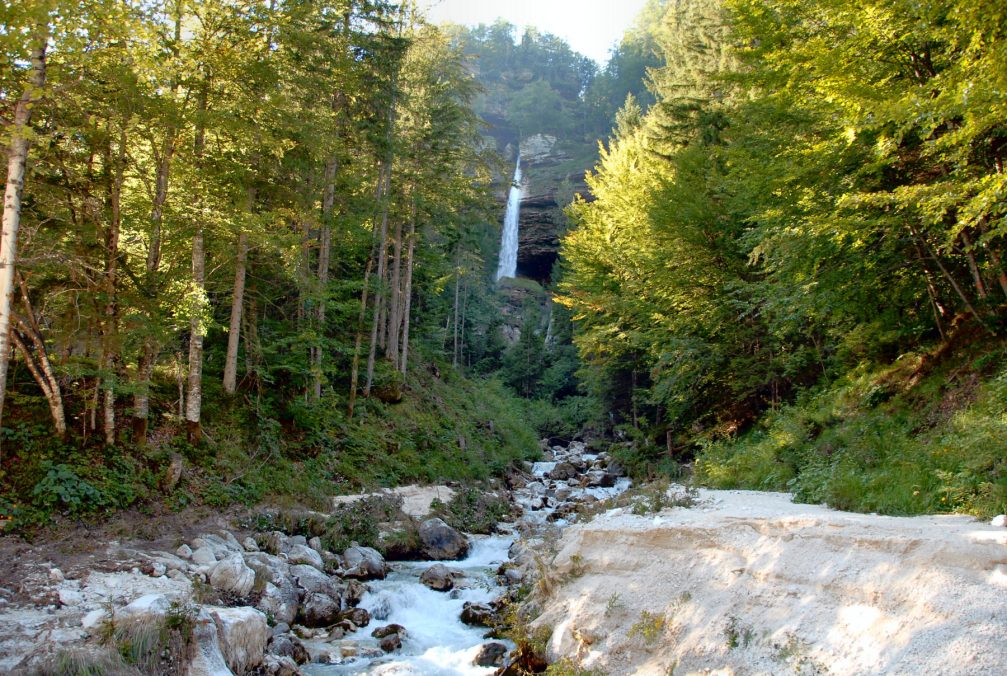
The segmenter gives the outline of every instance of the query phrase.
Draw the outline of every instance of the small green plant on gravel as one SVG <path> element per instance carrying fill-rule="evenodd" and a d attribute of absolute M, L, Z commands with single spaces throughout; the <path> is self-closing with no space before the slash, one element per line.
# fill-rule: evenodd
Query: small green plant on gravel
<path fill-rule="evenodd" d="M 724 633 L 728 648 L 733 649 L 740 647 L 747 647 L 752 641 L 754 637 L 754 632 L 752 628 L 744 624 L 736 617 L 732 615 L 727 617 L 727 623 L 725 627 Z"/>
<path fill-rule="evenodd" d="M 645 643 L 650 645 L 657 641 L 663 634 L 668 625 L 667 619 L 663 614 L 653 613 L 645 610 L 640 612 L 640 619 L 629 628 L 628 636 L 632 638 L 640 638 Z"/>
<path fill-rule="evenodd" d="M 621 600 L 620 594 L 614 591 L 606 601 L 605 616 L 608 617 L 614 614 L 618 610 L 622 609 L 624 605 Z"/>
<path fill-rule="evenodd" d="M 773 657 L 778 661 L 786 663 L 798 674 L 809 676 L 828 673 L 828 669 L 816 661 L 808 654 L 811 647 L 809 643 L 791 633 L 786 633 L 784 637 L 785 641 L 773 644 L 775 650 Z"/>

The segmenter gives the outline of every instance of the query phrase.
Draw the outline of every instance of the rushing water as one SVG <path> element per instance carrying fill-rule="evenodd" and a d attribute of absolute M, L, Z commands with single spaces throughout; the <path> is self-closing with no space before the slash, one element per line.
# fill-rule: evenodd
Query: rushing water
<path fill-rule="evenodd" d="M 498 269 L 496 276 L 497 281 L 505 277 L 515 277 L 516 273 L 518 246 L 519 214 L 520 210 L 521 192 L 520 184 L 521 178 L 520 156 L 516 164 L 514 176 L 508 197 L 508 201 L 506 210 L 500 251 Z"/>
<path fill-rule="evenodd" d="M 451 567 L 464 571 L 466 588 L 457 588 L 449 592 L 434 591 L 417 582 L 419 577 L 433 562 L 396 562 L 386 580 L 368 582 L 370 590 L 359 604 L 373 615 L 370 625 L 348 639 L 332 643 L 345 655 L 340 664 L 314 664 L 303 667 L 304 673 L 316 676 L 335 674 L 365 674 L 439 676 L 462 676 L 492 674 L 496 669 L 473 666 L 472 661 L 482 645 L 492 640 L 483 638 L 488 629 L 481 627 L 470 627 L 460 622 L 459 618 L 465 602 L 487 603 L 504 592 L 496 580 L 495 571 L 507 558 L 512 536 L 470 536 L 471 550 L 466 560 L 442 562 Z M 377 639 L 370 638 L 370 630 L 393 623 L 402 625 L 408 632 L 400 650 L 388 655 L 381 654 Z"/>

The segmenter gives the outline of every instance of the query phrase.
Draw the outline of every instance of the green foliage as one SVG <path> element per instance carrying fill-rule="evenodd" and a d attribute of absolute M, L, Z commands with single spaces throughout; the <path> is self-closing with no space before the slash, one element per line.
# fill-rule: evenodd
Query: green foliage
<path fill-rule="evenodd" d="M 487 534 L 494 532 L 498 523 L 507 520 L 511 512 L 511 505 L 505 497 L 500 497 L 483 487 L 472 486 L 461 488 L 446 505 L 435 500 L 432 506 L 434 514 L 443 518 L 446 523 L 459 530 L 470 533 Z"/>
<path fill-rule="evenodd" d="M 986 518 L 1003 512 L 1007 504 L 1007 457 L 1003 441 L 1007 432 L 1007 372 L 1001 371 L 982 384 L 975 372 L 947 364 L 923 377 L 914 378 L 912 366 L 923 360 L 910 354 L 894 367 L 857 373 L 811 393 L 767 418 L 759 428 L 736 439 L 710 442 L 701 450 L 695 465 L 695 479 L 715 487 L 790 490 L 799 502 L 826 503 L 834 508 L 896 515 L 958 511 Z M 973 363 L 987 363 L 983 355 Z"/>

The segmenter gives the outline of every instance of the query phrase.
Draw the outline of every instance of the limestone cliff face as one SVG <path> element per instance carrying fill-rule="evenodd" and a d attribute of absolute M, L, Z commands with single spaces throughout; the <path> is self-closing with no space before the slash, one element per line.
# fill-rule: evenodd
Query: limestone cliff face
<path fill-rule="evenodd" d="M 552 268 L 558 256 L 560 238 L 567 228 L 567 220 L 563 210 L 576 193 L 587 194 L 587 187 L 584 181 L 584 168 L 573 166 L 576 162 L 553 135 L 538 134 L 523 140 L 519 145 L 524 170 L 519 228 L 518 275 L 547 284 L 551 281 Z"/>

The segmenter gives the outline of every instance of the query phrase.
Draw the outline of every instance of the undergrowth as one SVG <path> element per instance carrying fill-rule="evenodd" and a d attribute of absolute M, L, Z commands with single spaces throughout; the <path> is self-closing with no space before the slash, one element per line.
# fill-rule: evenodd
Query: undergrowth
<path fill-rule="evenodd" d="M 94 437 L 82 444 L 54 442 L 46 424 L 21 421 L 2 429 L 4 454 L 0 459 L 0 521 L 15 531 L 27 533 L 58 518 L 96 521 L 111 512 L 157 501 L 174 510 L 201 505 L 219 508 L 231 505 L 253 505 L 266 501 L 281 506 L 328 510 L 330 496 L 404 484 L 450 481 L 483 481 L 502 474 L 513 462 L 534 458 L 539 452 L 535 430 L 524 422 L 528 406 L 497 381 L 468 379 L 451 369 L 417 368 L 404 385 L 405 397 L 398 403 L 385 403 L 375 398 L 359 401 L 354 419 L 347 420 L 344 400 L 334 395 L 316 408 L 325 410 L 313 415 L 293 404 L 285 411 L 275 411 L 223 398 L 210 398 L 205 413 L 205 441 L 195 446 L 186 442 L 175 421 L 168 420 L 152 431 L 147 447 L 133 447 L 127 435 L 114 446 L 105 447 Z M 182 459 L 183 471 L 177 484 L 169 478 L 173 459 Z"/>
<path fill-rule="evenodd" d="M 1003 367 L 1007 351 L 1001 346 L 997 350 L 957 356 L 935 366 L 928 365 L 929 355 L 907 355 L 888 368 L 864 367 L 829 386 L 805 394 L 798 401 L 767 416 L 759 427 L 737 439 L 708 441 L 695 462 L 695 477 L 699 482 L 713 487 L 793 491 L 795 501 L 826 504 L 837 509 L 897 515 L 962 511 L 984 519 L 1003 512 L 1007 506 L 1007 368 Z"/>

